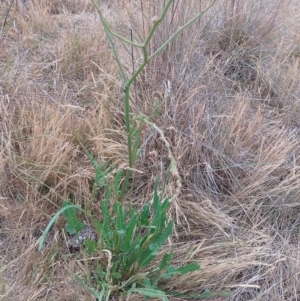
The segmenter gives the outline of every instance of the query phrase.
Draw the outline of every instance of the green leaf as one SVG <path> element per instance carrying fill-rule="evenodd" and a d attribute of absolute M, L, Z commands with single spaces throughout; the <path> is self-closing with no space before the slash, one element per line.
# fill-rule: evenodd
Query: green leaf
<path fill-rule="evenodd" d="M 93 157 L 88 151 L 84 145 L 83 145 L 78 136 L 76 132 L 75 135 L 75 136 L 78 142 L 83 149 L 91 164 L 94 168 L 96 171 L 97 167 L 96 163 Z"/>
<path fill-rule="evenodd" d="M 163 270 L 164 269 L 169 265 L 172 258 L 172 253 L 166 253 L 163 258 L 159 263 L 158 266 L 160 270 Z"/>
<path fill-rule="evenodd" d="M 119 189 L 121 181 L 121 177 L 122 177 L 124 172 L 122 171 L 124 170 L 121 170 L 117 172 L 115 176 L 113 185 L 114 191 L 115 194 L 118 195 L 119 195 Z"/>
<path fill-rule="evenodd" d="M 158 249 L 154 247 L 152 243 L 151 244 L 151 239 L 145 243 L 149 243 L 147 247 L 144 250 L 144 245 L 142 251 L 139 255 L 139 264 L 142 268 L 142 266 L 147 266 L 155 257 L 157 253 Z"/>
<path fill-rule="evenodd" d="M 144 278 L 142 282 L 143 286 L 146 288 L 152 288 L 152 285 L 149 279 L 148 278 Z"/>
<path fill-rule="evenodd" d="M 121 273 L 117 272 L 115 272 L 111 274 L 112 279 L 117 280 L 121 279 L 122 277 Z"/>
<path fill-rule="evenodd" d="M 162 228 L 163 230 L 166 220 L 166 214 L 167 210 L 170 205 L 169 200 L 169 198 L 166 198 L 161 204 L 159 201 L 157 212 L 154 217 L 152 225 L 153 224 L 156 228 L 157 226 L 158 232 L 160 232 Z"/>
<path fill-rule="evenodd" d="M 97 276 L 99 276 L 95 278 L 98 280 L 100 280 L 100 282 L 99 284 L 97 280 L 98 285 L 103 281 L 104 281 L 106 276 L 106 272 L 104 271 L 100 265 L 96 268 Z"/>
<path fill-rule="evenodd" d="M 160 209 L 162 214 L 165 214 L 170 205 L 170 201 L 169 203 L 170 197 L 167 197 L 166 199 L 162 201 L 161 209 Z"/>
<path fill-rule="evenodd" d="M 107 292 L 106 291 L 106 286 L 104 282 L 102 285 L 102 289 L 100 293 L 95 289 L 91 287 L 88 286 L 83 280 L 78 277 L 80 276 L 75 275 L 75 279 L 86 289 L 95 297 L 97 301 L 102 301 L 104 296 Z M 111 294 L 109 293 L 108 293 L 109 295 Z"/>
<path fill-rule="evenodd" d="M 121 204 L 118 203 L 119 206 L 117 208 L 117 230 L 124 230 L 125 233 L 126 227 L 125 220 L 126 216 L 126 212 L 123 212 L 123 210 Z"/>
<path fill-rule="evenodd" d="M 161 300 L 166 301 L 168 301 L 167 295 L 162 291 L 157 289 L 151 288 L 136 288 L 132 287 L 128 292 L 129 294 L 134 293 L 140 294 L 141 295 L 145 297 L 156 298 L 161 298 Z"/>
<path fill-rule="evenodd" d="M 146 226 L 150 225 L 149 224 L 149 217 L 150 219 L 149 212 L 149 208 L 150 204 L 148 203 L 143 206 L 141 211 L 140 218 L 141 225 Z"/>
<path fill-rule="evenodd" d="M 113 208 L 113 212 L 116 216 L 118 214 L 119 206 L 120 208 L 120 203 L 114 203 L 112 207 Z"/>
<path fill-rule="evenodd" d="M 147 266 L 155 257 L 158 251 L 162 245 L 171 233 L 172 231 L 173 222 L 171 221 L 170 221 L 166 229 L 163 233 L 160 233 L 156 236 L 154 238 L 150 244 L 148 248 L 141 256 L 139 262 L 142 268 L 143 267 Z"/>
<path fill-rule="evenodd" d="M 118 230 L 117 233 L 120 237 L 123 237 L 125 234 L 126 232 L 123 228 L 122 230 Z"/>
<path fill-rule="evenodd" d="M 108 205 L 109 201 L 110 200 L 106 199 L 102 201 L 100 205 L 101 210 L 103 219 L 102 230 L 102 235 L 101 239 L 105 242 L 106 246 L 106 247 L 111 248 L 112 246 L 111 235 L 113 230 L 112 227 L 114 224 L 114 222 L 110 216 L 110 214 L 108 211 Z"/>
<path fill-rule="evenodd" d="M 130 244 L 133 239 L 133 234 L 136 227 L 138 223 L 138 219 L 136 217 L 136 210 L 134 209 L 133 208 L 130 214 L 130 218 L 129 223 L 126 230 L 126 233 L 122 249 L 124 251 L 128 251 L 130 247 Z"/>
<path fill-rule="evenodd" d="M 158 180 L 157 178 L 154 184 L 154 187 L 153 202 L 154 217 L 160 217 L 160 213 L 159 198 L 157 191 L 158 181 Z"/>
<path fill-rule="evenodd" d="M 196 271 L 200 269 L 200 265 L 196 263 L 191 263 L 180 267 L 176 269 L 176 274 L 177 272 L 180 276 L 181 275 L 191 272 Z"/>
<path fill-rule="evenodd" d="M 113 251 L 118 254 L 120 252 L 123 242 L 123 237 L 125 233 L 126 229 L 125 218 L 125 212 L 123 213 L 122 205 L 120 203 L 116 203 L 112 206 L 114 207 L 114 211 L 116 215 L 116 225 L 114 225 L 115 229 L 110 229 L 112 230 L 113 238 Z M 123 236 L 122 234 L 123 232 Z"/>
<path fill-rule="evenodd" d="M 73 207 L 71 207 L 63 212 L 64 217 L 66 221 L 66 225 L 65 227 L 66 231 L 70 234 L 74 234 L 84 228 L 84 224 L 79 221 L 76 216 L 75 211 Z M 63 208 L 69 205 L 72 205 L 72 203 L 65 201 L 64 203 L 63 201 L 62 208 Z"/>
<path fill-rule="evenodd" d="M 97 220 L 93 220 L 93 225 L 96 231 L 99 235 L 100 236 L 102 236 L 103 230 L 103 224 L 101 223 Z"/>
<path fill-rule="evenodd" d="M 166 240 L 172 232 L 173 225 L 173 221 L 170 221 L 167 226 L 164 232 L 159 233 L 156 237 L 153 243 L 157 245 L 158 245 L 159 249 Z"/>
<path fill-rule="evenodd" d="M 91 253 L 95 252 L 97 245 L 98 244 L 94 241 L 90 239 L 86 239 L 88 240 L 85 240 L 86 251 L 89 253 Z"/>
<path fill-rule="evenodd" d="M 166 268 L 166 272 L 162 275 L 162 279 L 168 279 L 174 276 L 175 274 L 176 276 L 176 268 L 173 266 L 167 266 Z"/>
<path fill-rule="evenodd" d="M 134 159 L 136 160 L 138 157 L 140 152 L 139 147 L 140 141 L 140 137 L 141 129 L 137 130 L 135 129 L 133 129 L 132 133 L 132 137 L 134 140 L 133 151 Z M 136 128 L 136 125 L 135 126 Z"/>
<path fill-rule="evenodd" d="M 137 235 L 134 239 L 132 243 L 128 252 L 130 255 L 133 252 L 141 249 L 141 243 L 142 239 L 140 235 Z"/>
<path fill-rule="evenodd" d="M 100 159 L 100 161 L 98 165 L 96 164 L 94 160 L 93 161 L 94 163 L 92 164 L 95 170 L 96 174 L 93 186 L 93 194 L 94 196 L 96 192 L 95 192 L 97 188 L 106 186 L 106 177 L 109 172 L 113 169 L 113 165 L 109 167 L 108 168 L 108 164 L 111 162 L 109 160 L 102 163 Z"/>
<path fill-rule="evenodd" d="M 39 245 L 38 247 L 38 251 L 41 251 L 42 248 L 46 237 L 52 226 L 56 220 L 59 216 L 61 214 L 66 210 L 68 210 L 70 208 L 78 209 L 83 211 L 79 205 L 68 205 L 62 208 L 52 217 L 43 233 L 40 239 Z"/>
<path fill-rule="evenodd" d="M 191 272 L 199 270 L 200 268 L 199 264 L 195 263 L 192 263 L 176 268 L 172 266 L 168 266 L 166 269 L 166 274 L 165 272 L 162 276 L 163 279 L 167 279 L 172 277 L 176 275 L 182 275 Z"/>
<path fill-rule="evenodd" d="M 141 238 L 139 234 L 134 240 L 130 247 L 130 249 L 126 252 L 126 256 L 124 259 L 124 265 L 122 268 L 122 269 L 121 273 L 125 273 L 126 271 L 130 269 L 133 264 L 138 261 L 143 251 L 141 249 Z"/>

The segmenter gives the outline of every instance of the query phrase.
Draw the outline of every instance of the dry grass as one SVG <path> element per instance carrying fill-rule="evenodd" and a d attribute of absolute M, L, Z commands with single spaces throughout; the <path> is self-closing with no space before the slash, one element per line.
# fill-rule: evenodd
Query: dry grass
<path fill-rule="evenodd" d="M 172 244 L 175 249 L 175 260 L 180 264 L 194 259 L 201 264 L 201 271 L 164 282 L 166 290 L 175 289 L 188 294 L 196 294 L 206 289 L 218 292 L 231 289 L 231 297 L 214 300 L 244 301 L 249 300 L 300 301 L 299 205 L 300 187 L 300 145 L 299 141 L 300 85 L 299 65 L 300 51 L 299 5 L 297 0 L 289 1 L 220 0 L 201 20 L 178 36 L 140 75 L 132 91 L 132 112 L 149 114 L 155 97 L 162 100 L 169 82 L 173 91 L 154 120 L 170 142 L 183 184 L 182 193 L 173 203 L 170 212 L 176 222 Z M 58 220 L 41 254 L 36 249 L 38 239 L 50 218 L 66 199 L 83 206 L 90 197 L 94 171 L 74 137 L 75 131 L 89 151 L 103 160 L 109 159 L 118 166 L 127 166 L 122 90 L 117 68 L 99 21 L 89 1 L 31 1 L 12 6 L 7 17 L 1 13 L 0 74 L 0 282 L 0 300 L 94 300 L 74 281 L 73 276 L 88 267 L 66 248 L 62 220 Z M 142 134 L 141 153 L 135 167 L 134 183 L 126 198 L 139 207 L 150 198 L 155 177 L 166 173 L 168 161 L 164 146 L 155 130 L 145 128 Z M 105 15 L 116 31 L 129 37 L 133 28 L 133 39 L 141 41 L 147 32 L 154 16 L 158 14 L 164 1 L 100 1 Z M 210 1 L 176 1 L 150 44 L 149 51 L 153 52 L 173 31 L 190 19 L 194 12 L 204 8 Z M 141 60 L 141 53 L 133 51 L 134 64 L 131 49 L 118 45 L 126 72 L 131 73 Z M 0 1 L 0 11 L 6 12 L 10 1 Z M 174 186 L 170 183 L 168 193 L 174 192 Z"/>

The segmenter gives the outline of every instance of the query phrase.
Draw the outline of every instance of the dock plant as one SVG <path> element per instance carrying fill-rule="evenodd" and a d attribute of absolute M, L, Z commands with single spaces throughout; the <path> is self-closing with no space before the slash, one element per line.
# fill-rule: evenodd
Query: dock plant
<path fill-rule="evenodd" d="M 159 286 L 159 281 L 178 275 L 182 275 L 200 269 L 199 265 L 192 262 L 178 267 L 172 266 L 172 248 L 162 254 L 162 247 L 171 236 L 173 228 L 173 221 L 168 219 L 167 211 L 181 190 L 181 182 L 176 163 L 169 144 L 163 133 L 153 120 L 161 105 L 157 100 L 153 100 L 153 110 L 148 116 L 130 112 L 130 103 L 132 86 L 137 77 L 149 63 L 156 56 L 173 40 L 204 14 L 217 0 L 212 1 L 206 9 L 200 12 L 173 33 L 151 54 L 148 50 L 149 44 L 160 24 L 164 19 L 173 1 L 171 0 L 166 1 L 160 15 L 152 20 L 152 25 L 144 41 L 140 43 L 130 40 L 114 31 L 105 18 L 99 6 L 92 0 L 98 14 L 116 61 L 123 84 L 124 102 L 125 129 L 127 140 L 128 166 L 122 169 L 118 169 L 108 161 L 97 161 L 83 144 L 74 132 L 74 136 L 78 143 L 84 151 L 95 171 L 95 177 L 92 189 L 91 197 L 85 208 L 67 201 L 63 203 L 61 208 L 52 218 L 48 224 L 40 240 L 39 250 L 42 249 L 45 239 L 51 227 L 60 215 L 64 216 L 66 223 L 65 230 L 70 234 L 75 235 L 86 226 L 79 219 L 77 213 L 80 212 L 85 214 L 89 222 L 97 234 L 97 240 L 86 239 L 81 248 L 90 264 L 84 274 L 75 278 L 86 289 L 98 300 L 108 300 L 112 295 L 129 296 L 133 294 L 138 294 L 148 298 L 158 298 L 162 300 L 168 300 L 167 293 Z M 135 161 L 139 155 L 140 141 L 142 129 L 147 126 L 157 131 L 165 146 L 169 163 L 169 171 L 164 181 L 172 179 L 176 186 L 174 195 L 165 197 L 158 190 L 158 179 L 156 179 L 153 189 L 152 198 L 139 209 L 131 205 L 129 201 L 124 199 L 131 179 Z M 115 39 L 128 46 L 141 50 L 143 60 L 136 70 L 129 77 L 126 73 L 117 50 Z M 102 198 L 100 202 L 101 219 L 97 219 L 92 213 L 92 203 L 99 189 L 102 193 Z M 167 91 L 165 98 L 169 96 Z M 161 259 L 157 260 L 159 254 Z"/>

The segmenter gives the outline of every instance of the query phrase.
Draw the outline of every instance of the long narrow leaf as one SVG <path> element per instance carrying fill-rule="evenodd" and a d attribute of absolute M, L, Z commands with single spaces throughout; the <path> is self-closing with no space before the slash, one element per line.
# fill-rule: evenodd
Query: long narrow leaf
<path fill-rule="evenodd" d="M 56 220 L 59 216 L 61 214 L 65 211 L 71 208 L 78 209 L 82 211 L 84 210 L 78 205 L 68 205 L 62 208 L 52 217 L 43 233 L 40 239 L 39 245 L 38 247 L 38 251 L 41 251 L 42 248 L 46 237 L 52 226 Z"/>
<path fill-rule="evenodd" d="M 124 241 L 122 250 L 124 251 L 128 251 L 130 247 L 130 244 L 133 239 L 133 237 L 134 231 L 138 223 L 138 219 L 136 217 L 136 211 L 134 208 L 131 213 L 130 218 L 126 231 L 126 233 Z"/>
<path fill-rule="evenodd" d="M 63 214 L 66 221 L 66 225 L 65 227 L 66 231 L 70 234 L 74 234 L 84 228 L 84 224 L 79 221 L 76 216 L 74 208 L 73 207 L 64 211 Z M 66 201 L 64 203 L 63 201 L 62 208 L 63 208 L 69 205 L 74 205 L 70 202 Z"/>
<path fill-rule="evenodd" d="M 141 257 L 141 256 L 148 248 L 153 238 L 152 236 L 149 236 L 148 240 L 145 244 L 145 246 L 141 245 L 142 238 L 139 234 L 135 239 L 131 246 L 130 250 L 127 252 L 128 256 L 126 259 L 126 264 L 125 264 L 127 268 L 134 264 L 132 263 L 139 261 Z M 124 266 L 122 270 L 122 272 L 126 271 L 126 269 Z"/>
<path fill-rule="evenodd" d="M 162 231 L 163 227 L 164 228 L 166 220 L 166 214 L 167 208 L 168 208 L 170 204 L 168 200 L 169 200 L 168 198 L 164 200 L 163 203 L 159 202 L 158 207 L 156 215 L 153 219 L 153 224 L 157 229 L 158 232 Z"/>
<path fill-rule="evenodd" d="M 163 258 L 158 265 L 159 269 L 162 270 L 164 269 L 169 265 L 172 258 L 172 253 L 166 253 Z"/>
<path fill-rule="evenodd" d="M 140 221 L 142 226 L 148 226 L 149 224 L 149 208 L 150 204 L 148 203 L 149 204 L 145 204 L 142 208 L 140 216 Z"/>
<path fill-rule="evenodd" d="M 77 141 L 83 149 L 91 164 L 93 166 L 95 170 L 97 169 L 97 165 L 93 157 L 82 143 L 79 138 L 78 134 L 75 131 L 74 133 L 75 137 Z"/>
<path fill-rule="evenodd" d="M 141 256 L 139 260 L 139 263 L 141 267 L 144 267 L 148 265 L 155 257 L 158 251 L 162 245 L 171 233 L 173 224 L 172 221 L 170 221 L 166 229 L 163 233 L 159 233 L 151 243 L 148 248 Z"/>
<path fill-rule="evenodd" d="M 199 264 L 195 263 L 191 263 L 177 268 L 176 268 L 172 266 L 168 266 L 166 269 L 166 272 L 162 275 L 162 279 L 167 279 L 172 277 L 176 275 L 183 275 L 187 273 L 199 270 L 200 268 Z"/>
<path fill-rule="evenodd" d="M 112 219 L 108 211 L 108 199 L 101 201 L 100 207 L 102 214 L 103 219 L 102 230 L 102 235 L 101 239 L 105 242 L 107 248 L 111 248 L 112 247 L 111 234 L 111 226 L 113 223 Z"/>
<path fill-rule="evenodd" d="M 124 170 L 121 170 L 117 172 L 114 179 L 113 186 L 114 189 L 114 193 L 117 197 L 119 194 L 119 189 L 121 181 L 121 177 L 122 177 L 124 172 L 122 171 Z"/>
<path fill-rule="evenodd" d="M 157 192 L 158 180 L 159 179 L 156 179 L 154 185 L 153 203 L 153 209 L 155 218 L 157 215 L 158 217 L 160 212 L 159 203 L 159 197 Z"/>
<path fill-rule="evenodd" d="M 136 293 L 141 295 L 145 297 L 156 298 L 161 298 L 161 300 L 166 301 L 168 301 L 167 295 L 162 291 L 160 290 L 148 288 L 132 288 L 127 292 L 130 293 Z"/>
<path fill-rule="evenodd" d="M 187 264 L 183 266 L 179 267 L 176 270 L 176 274 L 177 272 L 180 276 L 181 275 L 191 272 L 196 271 L 200 269 L 200 265 L 196 263 L 189 263 L 191 264 Z"/>

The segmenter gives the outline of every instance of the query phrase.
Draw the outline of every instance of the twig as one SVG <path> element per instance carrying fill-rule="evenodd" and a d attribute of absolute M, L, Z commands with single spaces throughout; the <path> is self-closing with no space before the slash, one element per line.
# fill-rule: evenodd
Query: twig
<path fill-rule="evenodd" d="M 11 1 L 7 10 L 5 14 L 5 17 L 3 22 L 2 27 L 1 33 L 3 34 L 4 28 L 5 27 L 8 16 L 14 1 L 15 0 L 11 0 Z"/>

